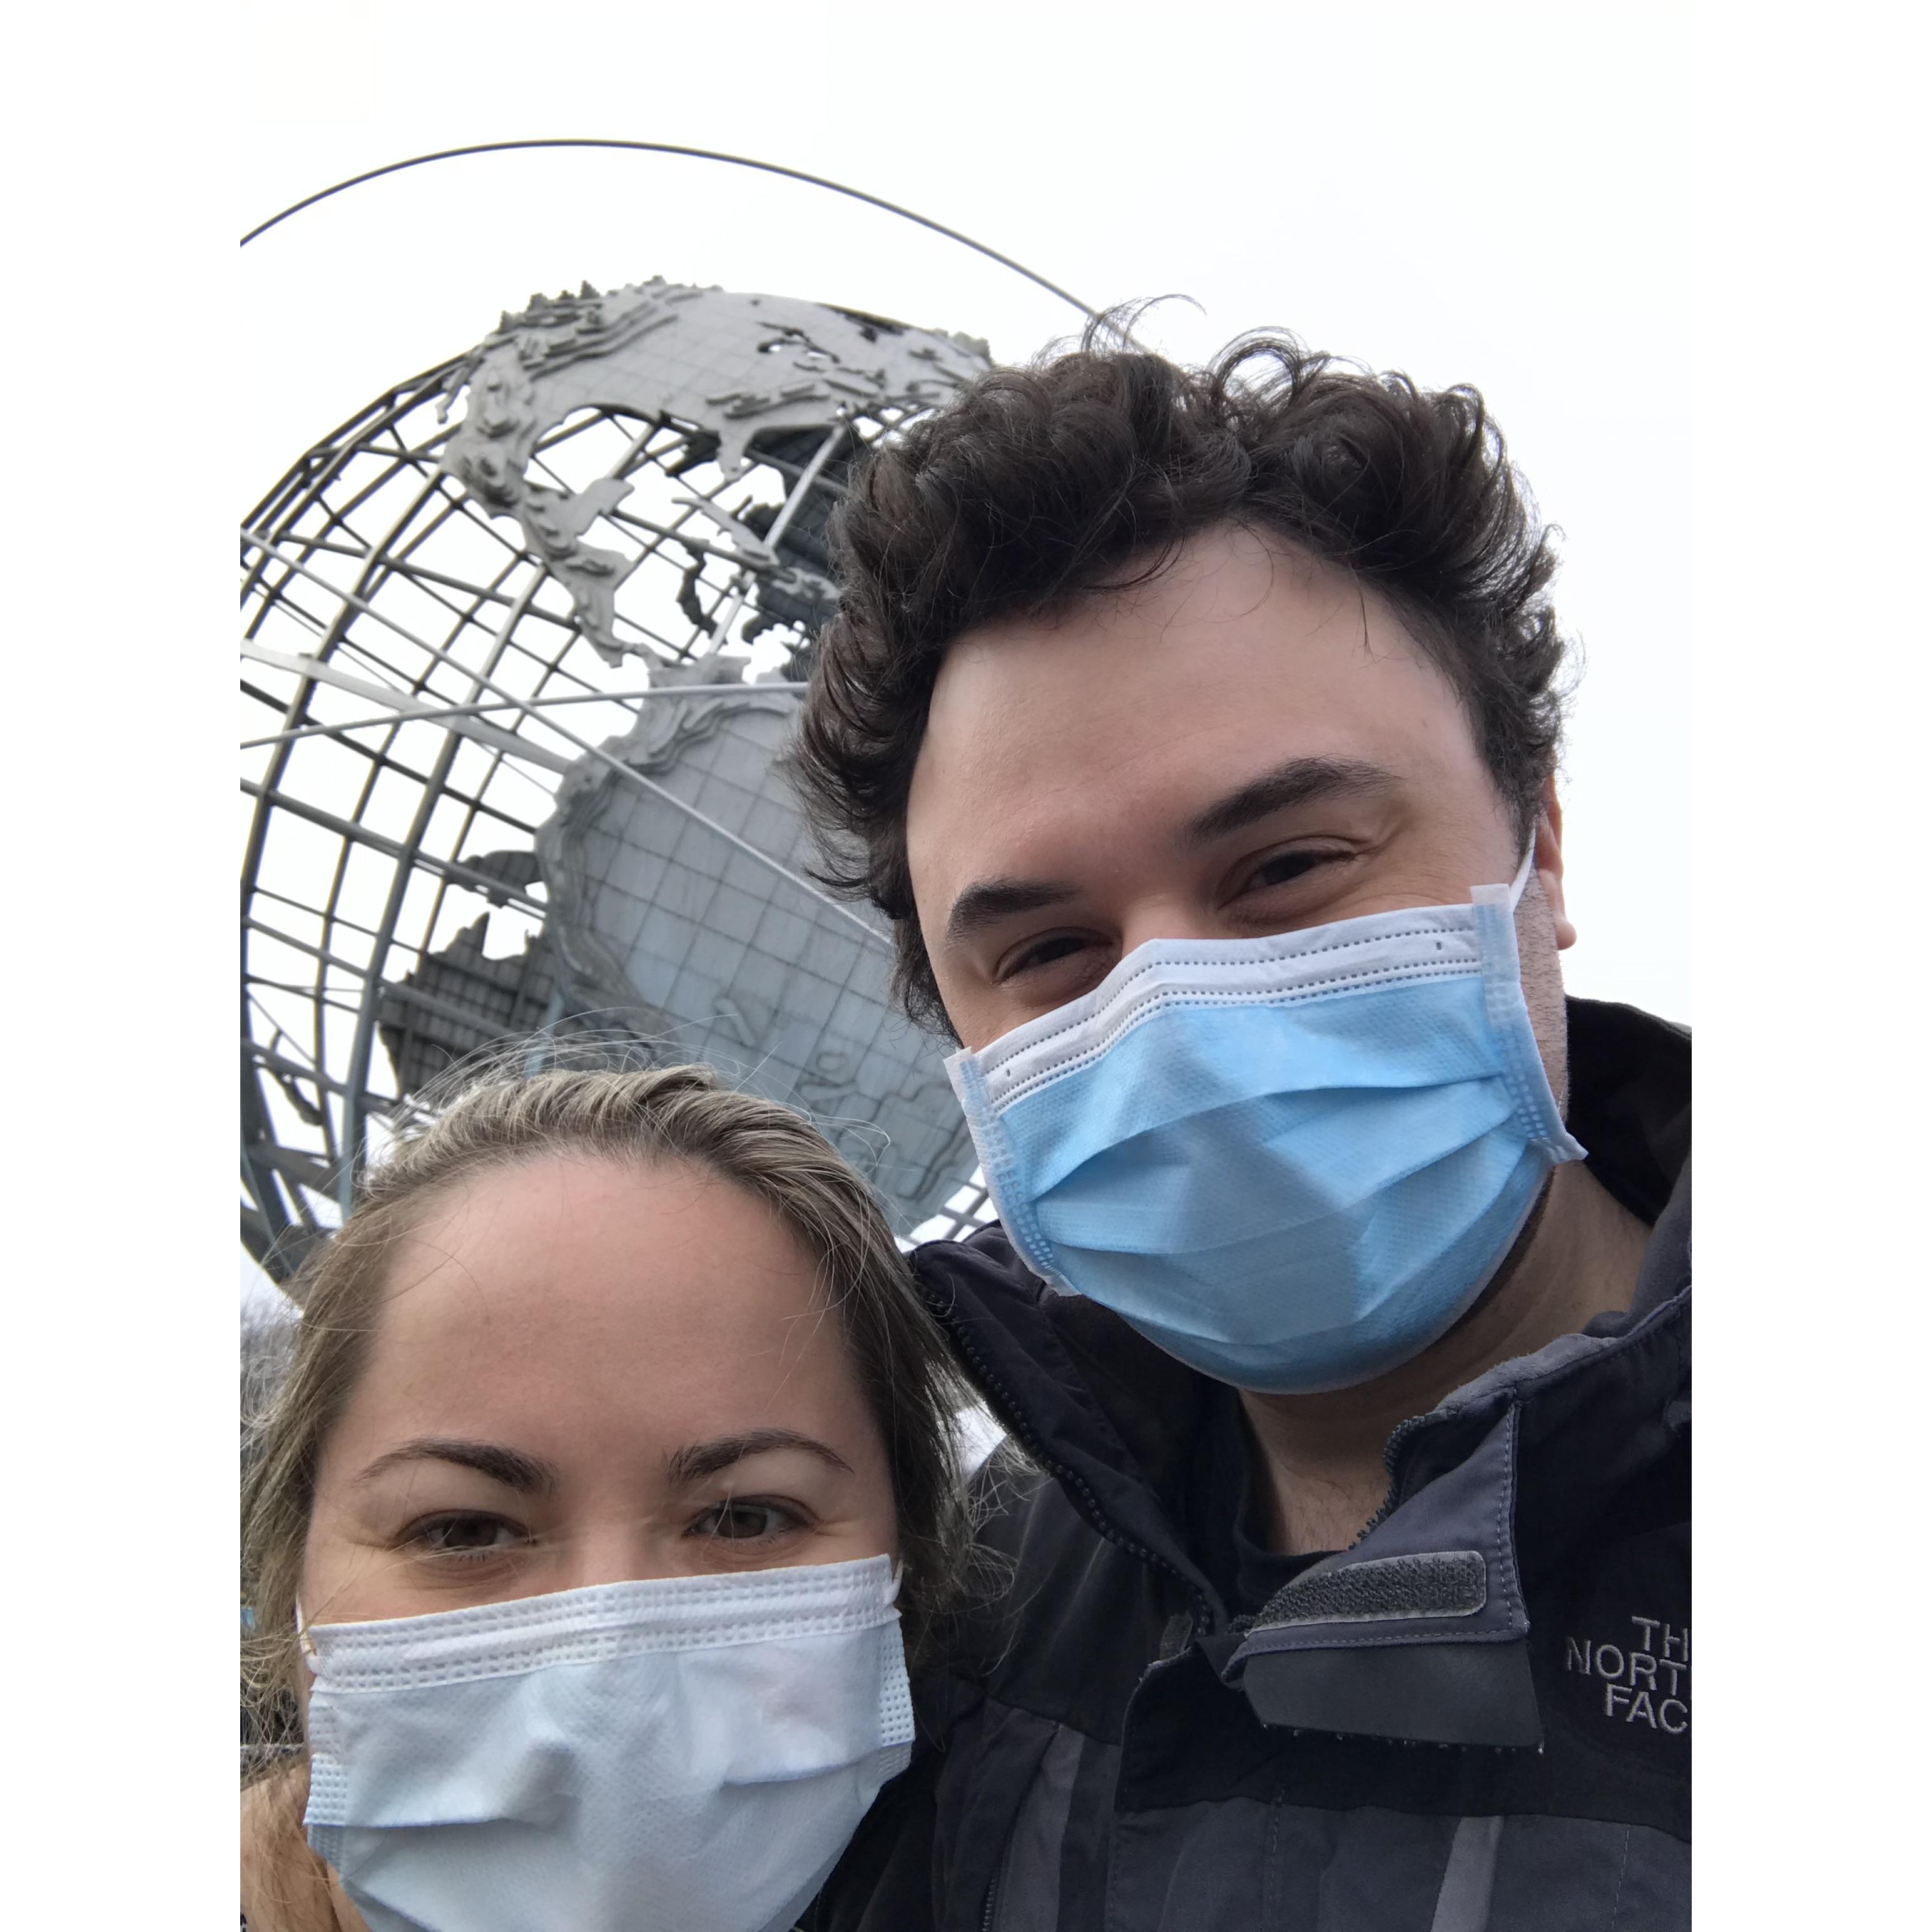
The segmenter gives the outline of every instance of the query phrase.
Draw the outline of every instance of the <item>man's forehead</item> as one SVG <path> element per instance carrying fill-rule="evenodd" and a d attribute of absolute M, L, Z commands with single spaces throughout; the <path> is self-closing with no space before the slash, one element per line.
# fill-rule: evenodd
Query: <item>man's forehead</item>
<path fill-rule="evenodd" d="M 1468 728 L 1454 693 L 1387 605 L 1346 576 L 1238 533 L 1200 541 L 1159 577 L 1130 593 L 1093 598 L 1051 617 L 1008 619 L 964 634 L 950 650 L 937 680 L 908 802 L 908 839 L 916 848 L 936 822 L 968 813 L 978 830 L 1098 795 L 1142 798 L 1150 787 L 1171 811 L 1185 817 L 1208 807 L 1231 782 L 1254 778 L 1291 757 L 1389 762 L 1408 739 L 1441 735 L 1445 711 Z"/>
<path fill-rule="evenodd" d="M 1048 640 L 1070 650 L 1118 648 L 1136 638 L 1152 640 L 1174 630 L 1238 624 L 1268 603 L 1292 597 L 1303 626 L 1342 622 L 1359 643 L 1364 590 L 1349 572 L 1272 532 L 1232 526 L 1199 532 L 1167 554 L 1131 557 L 1098 583 L 1070 592 L 1040 610 L 1005 614 L 962 631 L 947 646 L 938 674 L 940 684 L 957 680 L 982 661 L 1001 662 L 1011 647 L 1033 650 Z"/>

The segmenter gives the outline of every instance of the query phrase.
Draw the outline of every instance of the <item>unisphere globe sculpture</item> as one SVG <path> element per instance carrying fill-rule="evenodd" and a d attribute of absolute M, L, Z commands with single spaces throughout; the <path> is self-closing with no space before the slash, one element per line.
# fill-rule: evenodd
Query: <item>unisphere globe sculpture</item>
<path fill-rule="evenodd" d="M 304 455 L 248 517 L 242 532 L 245 829 L 242 880 L 242 1240 L 280 1280 L 340 1217 L 357 1168 L 414 1114 L 436 1076 L 496 1040 L 541 1035 L 535 1052 L 713 1061 L 738 1082 L 807 1108 L 882 1192 L 903 1233 L 945 1231 L 988 1213 L 938 1047 L 896 1014 L 885 994 L 891 952 L 882 920 L 826 897 L 806 876 L 810 842 L 774 760 L 788 737 L 817 628 L 834 605 L 824 525 L 860 448 L 938 404 L 988 364 L 984 344 L 813 303 L 652 282 L 532 301 L 469 353 L 400 385 Z"/>

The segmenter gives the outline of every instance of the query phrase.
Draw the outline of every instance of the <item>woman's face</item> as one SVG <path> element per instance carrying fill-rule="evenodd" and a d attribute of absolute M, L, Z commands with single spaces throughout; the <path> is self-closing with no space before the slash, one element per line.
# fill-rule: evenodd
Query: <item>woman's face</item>
<path fill-rule="evenodd" d="M 398 1618 L 597 1584 L 896 1556 L 893 1498 L 886 1454 L 808 1256 L 772 1212 L 734 1185 L 682 1164 L 646 1167 L 572 1156 L 544 1158 L 487 1175 L 431 1199 L 396 1252 L 362 1374 L 323 1450 L 303 1570 L 302 1611 L 314 1624 Z"/>

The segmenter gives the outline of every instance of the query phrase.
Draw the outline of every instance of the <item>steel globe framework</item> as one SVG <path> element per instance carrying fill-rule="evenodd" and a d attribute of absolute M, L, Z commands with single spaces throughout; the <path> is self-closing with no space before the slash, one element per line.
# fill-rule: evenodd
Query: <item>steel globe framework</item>
<path fill-rule="evenodd" d="M 358 1167 L 421 1111 L 438 1077 L 502 1040 L 536 1037 L 532 1057 L 713 1060 L 733 1079 L 808 1109 L 880 1190 L 903 1234 L 946 1232 L 988 1214 L 937 1046 L 897 1016 L 885 996 L 890 943 L 875 915 L 829 899 L 806 876 L 810 842 L 776 760 L 788 737 L 817 628 L 835 602 L 824 528 L 859 451 L 940 403 L 988 364 L 984 344 L 813 303 L 652 282 L 530 301 L 470 352 L 398 386 L 307 453 L 248 516 L 242 530 L 243 775 L 242 1235 L 248 1252 L 281 1280 L 340 1216 Z"/>

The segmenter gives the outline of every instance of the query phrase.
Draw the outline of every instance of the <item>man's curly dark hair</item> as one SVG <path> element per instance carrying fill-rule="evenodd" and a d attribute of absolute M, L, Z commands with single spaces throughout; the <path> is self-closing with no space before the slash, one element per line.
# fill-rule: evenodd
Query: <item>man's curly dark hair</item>
<path fill-rule="evenodd" d="M 1264 332 L 1238 340 L 1204 369 L 1190 370 L 1128 346 L 1118 315 L 1090 327 L 1078 349 L 1028 368 L 996 370 L 864 458 L 831 525 L 840 604 L 820 635 L 790 769 L 820 843 L 827 885 L 874 904 L 892 921 L 898 946 L 893 991 L 914 1022 L 950 1032 L 916 918 L 907 857 L 905 806 L 934 685 L 947 646 L 967 629 L 998 619 L 1044 615 L 1084 596 L 1127 588 L 1156 575 L 1190 536 L 1224 525 L 1267 532 L 1352 574 L 1387 601 L 1462 700 L 1481 753 L 1526 839 L 1558 753 L 1565 647 L 1547 593 L 1556 562 L 1550 536 L 1478 392 L 1465 386 L 1430 392 L 1399 373 L 1377 374 L 1306 350 L 1292 335 Z"/>

